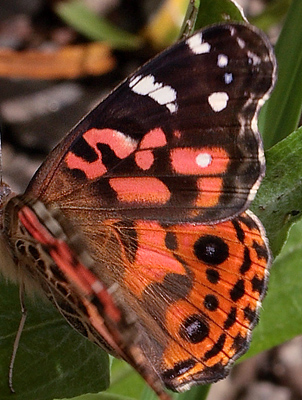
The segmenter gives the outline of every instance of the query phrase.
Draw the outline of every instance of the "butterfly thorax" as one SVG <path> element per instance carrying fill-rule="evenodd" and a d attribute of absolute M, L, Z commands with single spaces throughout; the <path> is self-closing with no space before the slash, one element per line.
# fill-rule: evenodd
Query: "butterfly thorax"
<path fill-rule="evenodd" d="M 7 214 L 7 205 L 9 201 L 14 195 L 9 185 L 3 182 L 2 182 L 0 186 L 0 230 L 1 228 L 0 237 L 0 253 L 1 257 L 0 270 L 1 274 L 7 279 L 13 282 L 17 283 L 21 283 L 26 285 L 27 279 L 22 276 L 25 270 L 19 269 L 19 264 L 16 260 L 12 251 L 6 230 L 5 229 Z M 29 280 L 29 285 L 32 290 L 33 285 Z"/>
<path fill-rule="evenodd" d="M 8 244 L 7 237 L 4 231 L 5 210 L 9 200 L 14 194 L 11 189 L 6 183 L 2 182 L 0 186 L 0 247 L 0 252 L 1 256 L 0 271 L 4 276 L 5 278 L 15 282 L 18 281 L 18 275 L 16 263 L 14 261 Z"/>

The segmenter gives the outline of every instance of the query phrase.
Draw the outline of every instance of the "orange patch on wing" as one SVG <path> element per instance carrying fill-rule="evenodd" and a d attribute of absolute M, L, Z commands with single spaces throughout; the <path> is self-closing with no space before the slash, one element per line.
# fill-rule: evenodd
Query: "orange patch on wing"
<path fill-rule="evenodd" d="M 98 144 L 106 144 L 113 150 L 117 157 L 123 159 L 130 155 L 137 147 L 137 141 L 126 135 L 121 132 L 111 129 L 98 129 L 92 128 L 84 133 L 83 137 L 92 148 L 97 152 L 99 152 L 98 148 Z"/>
<path fill-rule="evenodd" d="M 109 180 L 110 186 L 114 189 L 117 194 L 119 201 L 126 203 L 151 203 L 156 205 L 161 204 L 165 204 L 170 198 L 170 192 L 166 185 L 160 180 L 156 178 L 150 177 L 125 177 L 121 178 L 113 178 Z"/>
<path fill-rule="evenodd" d="M 165 146 L 167 143 L 166 137 L 162 129 L 156 128 L 146 133 L 140 143 L 139 150 L 135 154 L 135 160 L 138 167 L 144 170 L 148 170 L 152 166 L 154 159 L 153 149 Z"/>
<path fill-rule="evenodd" d="M 166 146 L 167 142 L 166 137 L 162 129 L 160 128 L 155 128 L 147 133 L 143 138 L 140 144 L 140 149 L 147 149 Z"/>
<path fill-rule="evenodd" d="M 222 192 L 222 184 L 223 182 L 221 178 L 215 177 L 210 177 L 206 178 L 204 177 L 197 180 L 197 185 L 199 192 L 197 198 L 195 202 L 195 206 L 204 208 L 216 206 L 219 202 L 219 199 Z"/>
<path fill-rule="evenodd" d="M 166 232 L 156 221 L 137 221 L 136 225 L 137 239 L 139 244 L 134 262 L 126 268 L 124 279 L 125 284 L 130 290 L 134 294 L 139 298 L 148 285 L 162 282 L 167 274 L 172 273 L 183 275 L 187 274 L 183 266 L 172 254 L 165 245 Z"/>
<path fill-rule="evenodd" d="M 96 161 L 91 163 L 78 156 L 71 152 L 68 152 L 66 156 L 65 160 L 69 169 L 78 169 L 84 172 L 85 174 L 88 179 L 94 179 L 100 177 L 106 173 L 107 169 L 103 163 L 101 157 L 96 160 Z"/>
<path fill-rule="evenodd" d="M 139 168 L 146 170 L 150 169 L 154 161 L 154 156 L 152 151 L 150 150 L 144 150 L 135 153 L 135 161 Z"/>
<path fill-rule="evenodd" d="M 226 171 L 229 161 L 229 157 L 228 153 L 224 150 L 220 148 L 210 148 L 204 147 L 199 149 L 191 148 L 176 148 L 170 151 L 170 156 L 172 165 L 175 171 L 180 174 L 193 175 L 208 175 L 212 174 L 218 176 L 216 175 L 222 174 Z"/>
<path fill-rule="evenodd" d="M 168 346 L 164 353 L 164 360 L 168 368 L 173 368 L 173 361 L 176 357 L 175 350 L 175 345 L 177 342 L 182 349 L 182 356 L 185 361 L 188 358 L 193 354 L 195 359 L 203 360 L 207 352 L 210 351 L 218 340 L 223 331 L 219 326 L 204 315 L 200 314 L 199 308 L 188 300 L 180 300 L 169 307 L 166 314 L 166 328 L 173 339 L 170 346 Z M 202 319 L 204 316 L 204 336 L 201 335 L 199 343 L 198 341 L 194 342 L 185 336 L 185 321 L 196 315 L 201 315 Z M 203 362 L 205 365 L 210 366 L 215 365 L 218 361 L 225 365 L 229 360 L 229 359 L 233 354 L 233 350 L 232 350 L 229 358 L 230 348 L 234 340 L 226 338 L 225 346 L 229 347 L 229 351 L 225 351 L 225 347 L 214 356 Z"/>
<path fill-rule="evenodd" d="M 257 257 L 255 243 L 265 245 L 260 233 L 257 229 L 250 229 L 238 220 L 240 225 L 244 232 L 244 244 L 238 239 L 236 230 L 232 222 L 228 221 L 215 225 L 192 225 L 188 224 L 178 225 L 171 228 L 177 237 L 178 246 L 177 251 L 185 260 L 190 260 L 189 266 L 194 274 L 194 286 L 186 298 L 171 304 L 166 313 L 166 327 L 173 339 L 164 352 L 163 358 L 167 369 L 172 368 L 180 360 L 186 361 L 192 354 L 208 368 L 218 363 L 225 365 L 240 351 L 234 344 L 234 340 L 239 334 L 242 339 L 242 347 L 245 343 L 244 340 L 250 335 L 251 323 L 244 310 L 256 311 L 261 294 L 253 288 L 253 280 L 255 276 L 261 281 L 266 275 L 266 262 L 265 257 Z M 195 242 L 201 237 L 209 235 L 217 236 L 228 245 L 229 255 L 217 268 L 220 277 L 218 294 L 216 285 L 206 280 L 205 273 L 208 266 L 197 258 L 193 251 Z M 204 332 L 204 337 L 200 336 L 200 341 L 190 341 L 190 338 L 183 334 L 188 320 L 195 315 L 200 316 L 201 328 L 200 333 Z M 231 291 L 239 280 L 244 281 L 244 290 L 241 297 L 235 301 L 230 296 Z M 245 249 L 247 244 L 249 248 L 252 262 L 248 270 L 241 272 L 241 268 L 245 260 Z M 236 319 L 230 327 L 225 332 L 223 327 L 233 307 L 236 307 Z M 209 309 L 204 302 L 208 294 L 216 296 L 217 300 L 217 309 Z M 214 346 L 225 333 L 225 336 L 222 349 L 209 357 Z M 195 369 L 203 370 L 203 364 L 197 364 L 181 375 L 184 379 L 186 375 L 194 373 Z M 188 329 L 188 334 L 193 331 Z"/>
<path fill-rule="evenodd" d="M 163 354 L 163 368 L 167 370 L 173 369 L 175 367 L 180 363 L 189 359 L 192 357 L 190 353 L 184 348 L 178 344 L 173 341 L 170 341 L 166 346 L 165 350 Z M 183 374 L 182 372 L 179 378 L 181 377 L 185 378 L 188 374 L 192 373 L 192 369 L 187 370 Z"/>
<path fill-rule="evenodd" d="M 130 155 L 137 147 L 137 142 L 128 136 L 120 132 L 110 129 L 96 129 L 94 128 L 87 131 L 83 134 L 83 138 L 93 149 L 97 155 L 97 160 L 90 162 L 76 155 L 70 151 L 67 154 L 65 158 L 67 165 L 70 169 L 78 169 L 84 172 L 88 179 L 95 179 L 100 177 L 106 173 L 107 169 L 102 160 L 102 153 L 97 146 L 100 144 L 107 144 L 116 155 L 116 156 L 122 159 Z"/>

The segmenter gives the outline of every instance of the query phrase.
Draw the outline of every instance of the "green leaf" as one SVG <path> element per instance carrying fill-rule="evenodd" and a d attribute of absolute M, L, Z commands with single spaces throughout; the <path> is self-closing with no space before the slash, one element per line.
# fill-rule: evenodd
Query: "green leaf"
<path fill-rule="evenodd" d="M 111 371 L 111 382 L 110 387 L 107 392 L 121 395 L 126 396 L 137 399 L 139 399 L 144 388 L 145 384 L 144 380 L 139 374 L 134 371 L 134 369 L 125 362 L 121 360 L 113 359 Z"/>
<path fill-rule="evenodd" d="M 301 22 L 302 8 L 302 0 L 293 0 L 286 19 L 281 33 L 275 48 L 275 51 L 278 63 L 278 81 L 269 101 L 264 106 L 261 112 L 259 123 L 259 128 L 262 133 L 265 147 L 268 148 L 275 144 L 297 128 L 302 108 L 302 26 Z"/>
<path fill-rule="evenodd" d="M 243 21 L 245 20 L 242 12 L 233 1 L 229 0 L 200 0 L 200 5 L 198 14 L 195 28 L 199 29 L 208 25 L 221 22 L 238 21 Z"/>
<path fill-rule="evenodd" d="M 140 397 L 138 398 L 141 400 L 158 400 L 158 397 L 152 389 L 147 385 L 145 385 L 145 387 Z"/>
<path fill-rule="evenodd" d="M 288 240 L 279 256 L 276 258 L 271 269 L 271 274 L 267 296 L 264 300 L 259 323 L 254 332 L 252 343 L 250 349 L 243 359 L 247 358 L 272 347 L 282 343 L 302 333 L 302 291 L 301 289 L 302 275 L 301 261 L 302 257 L 302 222 L 300 221 L 292 227 Z"/>
<path fill-rule="evenodd" d="M 277 0 L 279 1 L 268 2 L 266 6 L 263 11 L 259 14 L 254 16 L 249 17 L 250 23 L 265 31 L 266 31 L 274 25 L 279 23 L 283 20 L 287 13 L 291 3 L 292 3 L 292 0 Z"/>
<path fill-rule="evenodd" d="M 94 394 L 88 394 L 72 398 L 73 399 L 68 398 L 68 400 L 135 400 L 131 397 L 121 396 L 120 395 L 112 394 L 105 392 L 106 393 Z"/>
<path fill-rule="evenodd" d="M 140 37 L 131 34 L 118 28 L 102 18 L 93 13 L 92 11 L 81 2 L 77 0 L 73 0 L 68 2 L 59 2 L 55 7 L 57 14 L 68 24 L 88 38 L 97 41 L 107 41 L 113 49 L 132 50 L 139 48 L 142 44 L 142 40 Z"/>
<path fill-rule="evenodd" d="M 194 387 L 189 391 L 178 395 L 177 400 L 202 400 L 206 399 L 211 386 L 212 385 L 204 385 L 200 386 L 196 386 Z"/>
<path fill-rule="evenodd" d="M 28 316 L 18 349 L 14 367 L 13 385 L 15 390 L 14 400 L 31 400 L 35 399 L 44 400 L 75 396 L 87 392 L 98 392 L 107 388 L 109 384 L 109 368 L 108 355 L 96 346 L 78 334 L 65 322 L 56 309 L 45 300 L 36 299 L 34 304 L 31 299 L 27 299 Z M 12 354 L 13 344 L 21 315 L 18 288 L 14 285 L 7 285 L 2 282 L 0 292 L 0 386 L 1 400 L 11 400 L 12 396 L 8 387 L 8 374 L 9 362 Z"/>
<path fill-rule="evenodd" d="M 292 224 L 298 220 L 301 216 L 302 198 L 302 127 L 266 152 L 267 170 L 265 177 L 259 189 L 251 208 L 258 216 L 264 225 L 269 239 L 272 251 L 275 256 L 279 253 L 287 237 L 288 231 Z"/>

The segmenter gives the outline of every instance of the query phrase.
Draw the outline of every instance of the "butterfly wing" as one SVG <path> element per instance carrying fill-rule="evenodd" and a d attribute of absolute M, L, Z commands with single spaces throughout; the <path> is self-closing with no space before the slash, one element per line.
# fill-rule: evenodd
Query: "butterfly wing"
<path fill-rule="evenodd" d="M 261 222 L 249 211 L 229 221 L 213 225 L 185 223 L 164 225 L 157 221 L 136 220 L 132 226 L 125 221 L 114 222 L 111 226 L 117 242 L 125 249 L 121 244 L 130 239 L 132 252 L 122 251 L 123 280 L 120 284 L 125 291 L 125 298 L 139 316 L 139 324 L 141 332 L 141 347 L 158 373 L 161 380 L 172 390 L 183 391 L 194 385 L 216 381 L 226 376 L 233 362 L 247 350 L 251 337 L 251 332 L 257 321 L 259 308 L 266 290 L 270 263 L 270 254 Z M 136 235 L 128 234 L 134 230 Z"/>
<path fill-rule="evenodd" d="M 252 330 L 258 319 L 259 308 L 267 287 L 270 254 L 262 225 L 255 215 L 248 211 L 233 219 L 219 224 L 209 225 L 187 223 L 162 225 L 159 221 L 137 220 L 131 224 L 129 220 L 107 220 L 106 224 L 112 235 L 107 234 L 108 244 L 114 243 L 120 249 L 112 255 L 112 246 L 101 247 L 102 260 L 121 265 L 119 285 L 105 286 L 103 278 L 99 279 L 99 266 L 87 252 L 85 244 L 70 222 L 57 210 L 49 210 L 40 202 L 29 201 L 24 197 L 15 197 L 7 204 L 4 231 L 18 265 L 22 268 L 25 262 L 27 268 L 23 272 L 23 279 L 38 282 L 45 293 L 71 325 L 85 336 L 110 352 L 123 358 L 138 370 L 162 400 L 170 399 L 162 389 L 160 381 L 172 390 L 183 391 L 196 384 L 213 382 L 224 377 L 235 360 L 247 350 Z"/>
<path fill-rule="evenodd" d="M 254 216 L 243 214 L 232 221 L 206 226 L 207 222 L 218 222 L 238 214 L 245 209 L 254 196 L 264 172 L 264 159 L 261 141 L 256 127 L 259 108 L 270 92 L 275 79 L 275 62 L 270 45 L 258 31 L 246 25 L 229 24 L 216 26 L 197 33 L 169 49 L 144 66 L 122 84 L 74 128 L 50 155 L 34 177 L 25 194 L 26 199 L 38 199 L 50 209 L 59 207 L 67 219 L 82 232 L 95 264 L 93 275 L 108 288 L 117 282 L 125 306 L 118 307 L 125 315 L 135 313 L 138 318 L 135 323 L 142 357 L 132 355 L 124 336 L 116 347 L 120 354 L 141 373 L 144 362 L 165 385 L 175 390 L 184 390 L 194 384 L 214 381 L 224 376 L 235 359 L 246 349 L 266 285 L 269 255 L 261 225 Z M 70 306 L 77 311 L 82 294 L 77 288 Z M 62 301 L 62 293 L 56 287 L 52 292 L 54 303 Z M 103 332 L 88 319 L 88 328 L 103 337 Z M 111 326 L 104 313 L 100 313 L 106 325 Z M 49 277 L 43 277 L 41 285 L 47 284 Z M 114 328 L 109 335 L 115 335 L 120 330 Z"/>
<path fill-rule="evenodd" d="M 54 202 L 72 219 L 80 220 L 92 210 L 109 217 L 147 218 L 170 222 L 193 220 L 200 222 L 211 222 L 223 220 L 244 210 L 255 194 L 265 170 L 263 150 L 257 127 L 257 116 L 261 105 L 270 92 L 275 79 L 275 62 L 270 45 L 258 30 L 246 25 L 217 25 L 197 33 L 188 39 L 178 43 L 149 62 L 123 83 L 89 114 L 73 130 L 48 158 L 32 181 L 26 193 L 33 198 L 38 198 L 46 204 Z"/>
<path fill-rule="evenodd" d="M 87 338 L 115 356 L 123 358 L 139 372 L 158 395 L 161 400 L 171 400 L 170 396 L 165 393 L 163 386 L 149 361 L 144 354 L 140 345 L 141 337 L 138 329 L 137 316 L 125 303 L 118 284 L 114 284 L 108 287 L 99 279 L 96 269 L 96 264 L 89 254 L 80 234 L 75 231 L 73 226 L 58 209 L 49 209 L 41 202 L 34 200 L 30 200 L 24 196 L 16 196 L 11 199 L 5 209 L 4 228 L 3 233 L 14 257 L 15 263 L 15 274 L 26 288 L 42 289 L 50 301 L 55 305 L 71 326 Z"/>

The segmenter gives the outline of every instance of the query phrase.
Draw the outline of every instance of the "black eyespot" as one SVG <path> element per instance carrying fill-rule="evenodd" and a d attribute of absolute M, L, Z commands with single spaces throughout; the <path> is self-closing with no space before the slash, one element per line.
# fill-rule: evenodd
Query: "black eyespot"
<path fill-rule="evenodd" d="M 194 246 L 194 252 L 197 258 L 201 261 L 209 265 L 218 265 L 224 262 L 228 258 L 229 254 L 229 249 L 227 244 L 220 238 L 216 236 L 210 235 L 200 237 L 195 243 Z"/>
<path fill-rule="evenodd" d="M 210 268 L 209 267 L 206 271 L 206 276 L 208 281 L 213 284 L 217 284 L 219 282 L 220 278 L 219 272 L 217 270 Z"/>
<path fill-rule="evenodd" d="M 217 310 L 218 306 L 219 306 L 219 302 L 216 296 L 210 294 L 205 296 L 204 303 L 205 308 L 210 311 L 214 311 Z"/>
<path fill-rule="evenodd" d="M 200 314 L 193 314 L 185 320 L 181 327 L 180 332 L 180 336 L 184 339 L 192 343 L 196 344 L 201 342 L 208 336 L 209 332 L 209 327 L 207 321 L 206 321 L 204 316 Z"/>

